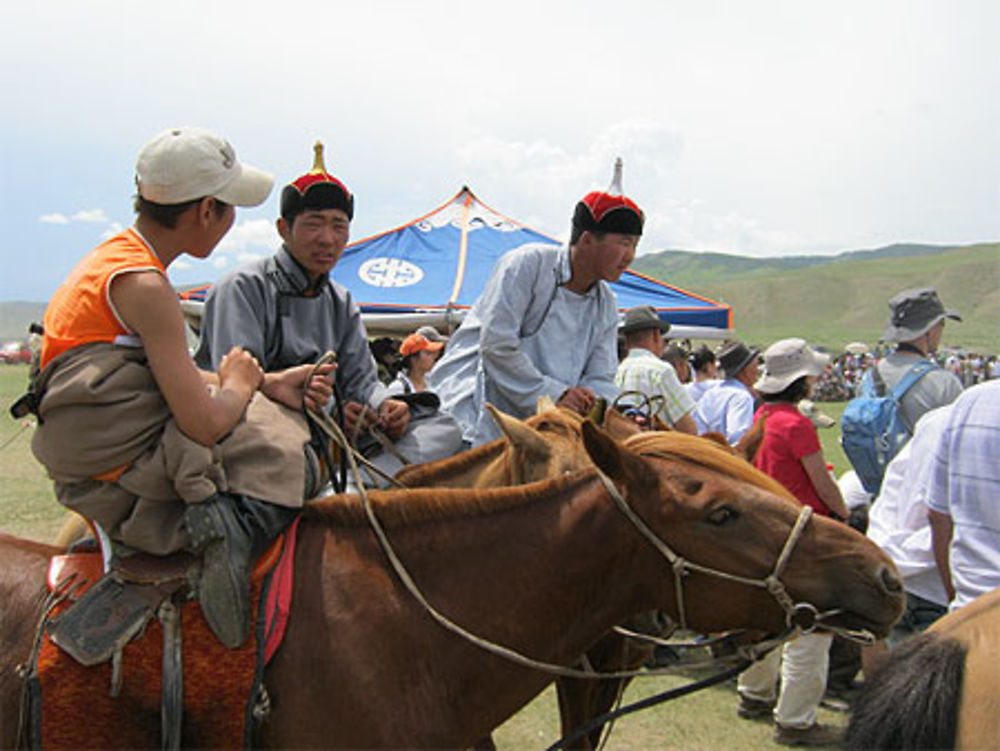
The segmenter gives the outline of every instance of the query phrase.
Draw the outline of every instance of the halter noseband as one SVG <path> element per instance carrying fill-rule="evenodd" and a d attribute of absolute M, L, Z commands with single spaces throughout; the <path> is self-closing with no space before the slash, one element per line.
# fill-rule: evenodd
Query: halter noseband
<path fill-rule="evenodd" d="M 846 629 L 821 622 L 840 613 L 841 608 L 821 612 L 811 603 L 793 601 L 780 577 L 784 572 L 792 553 L 813 513 L 813 509 L 807 505 L 803 505 L 770 574 L 760 579 L 741 576 L 698 564 L 679 555 L 662 540 L 631 507 L 611 480 L 602 471 L 598 470 L 598 477 L 619 509 L 637 529 L 667 560 L 673 573 L 679 626 L 687 630 L 687 624 L 683 583 L 683 577 L 692 571 L 767 590 L 785 613 L 786 625 L 790 631 L 797 630 L 805 634 L 811 633 L 817 626 L 855 641 L 868 644 L 874 643 L 875 637 L 866 630 Z M 676 458 L 670 455 L 658 453 L 643 453 L 642 456 L 653 456 L 666 459 Z"/>

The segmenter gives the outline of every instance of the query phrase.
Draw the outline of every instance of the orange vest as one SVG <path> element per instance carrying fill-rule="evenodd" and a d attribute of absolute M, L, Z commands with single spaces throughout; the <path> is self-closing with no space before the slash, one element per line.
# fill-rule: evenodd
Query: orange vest
<path fill-rule="evenodd" d="M 40 364 L 42 369 L 55 357 L 75 347 L 94 342 L 112 342 L 133 335 L 117 315 L 110 298 L 110 284 L 118 274 L 139 271 L 156 271 L 165 274 L 165 267 L 133 228 L 116 235 L 94 249 L 76 266 L 67 279 L 57 290 L 48 304 L 44 317 L 44 334 Z"/>

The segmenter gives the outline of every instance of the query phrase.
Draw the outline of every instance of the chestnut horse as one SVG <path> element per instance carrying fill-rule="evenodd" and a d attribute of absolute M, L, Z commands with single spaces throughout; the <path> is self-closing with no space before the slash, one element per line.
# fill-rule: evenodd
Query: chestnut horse
<path fill-rule="evenodd" d="M 1000 743 L 1000 588 L 937 620 L 925 633 L 907 640 L 893 651 L 886 665 L 867 678 L 848 727 L 846 745 L 850 749 L 931 749 L 994 750 Z"/>
<path fill-rule="evenodd" d="M 586 422 L 582 439 L 593 462 L 606 476 L 590 469 L 521 487 L 486 490 L 449 489 L 372 492 L 369 499 L 402 562 L 435 608 L 474 633 L 539 660 L 568 666 L 604 633 L 633 614 L 659 609 L 679 618 L 678 602 L 683 602 L 689 626 L 708 632 L 741 627 L 775 634 L 785 627 L 786 611 L 761 583 L 771 572 L 801 518 L 796 506 L 720 469 L 731 456 L 715 465 L 691 461 L 659 448 L 656 438 L 629 450 Z M 305 508 L 297 550 L 295 592 L 285 641 L 263 673 L 271 701 L 271 713 L 256 731 L 255 746 L 291 748 L 465 748 L 483 737 L 535 697 L 552 680 L 549 674 L 511 662 L 461 638 L 435 622 L 389 568 L 358 496 L 342 495 L 320 500 Z M 837 613 L 829 621 L 839 626 L 868 628 L 883 637 L 902 611 L 904 595 L 890 560 L 868 539 L 833 521 L 813 517 L 800 531 L 780 579 L 790 600 Z M 43 594 L 47 558 L 55 549 L 7 537 L 0 541 L 0 653 L 6 658 L 0 680 L 0 744 L 12 746 L 20 682 L 9 667 L 27 658 Z M 665 545 L 685 559 L 711 569 L 752 578 L 758 586 L 697 569 L 686 575 L 681 593 L 661 549 Z M 620 506 L 624 503 L 647 527 L 643 534 Z M 185 744 L 198 747 L 198 737 L 187 737 Z"/>
<path fill-rule="evenodd" d="M 537 414 L 522 422 L 487 405 L 505 437 L 452 457 L 402 469 L 395 478 L 408 487 L 478 487 L 483 488 L 519 485 L 590 466 L 590 459 L 583 447 L 581 433 L 582 418 L 574 412 L 556 407 L 549 401 L 540 401 Z M 562 677 L 556 679 L 562 735 L 566 736 L 611 709 L 629 682 L 627 678 L 591 679 Z M 586 651 L 586 660 L 597 673 L 636 670 L 649 660 L 653 652 L 652 647 L 610 631 Z M 703 451 L 714 455 L 719 446 L 731 451 L 723 436 L 716 434 L 702 439 L 675 432 L 655 440 L 696 460 Z M 617 438 L 629 438 L 641 432 L 635 422 L 610 408 L 603 415 L 604 428 Z M 737 456 L 746 451 L 755 451 L 762 439 L 762 419 L 736 449 Z M 598 727 L 568 746 L 586 751 L 597 746 L 604 728 Z M 779 495 L 788 495 L 784 488 L 762 473 L 750 473 L 747 479 Z M 483 739 L 475 748 L 486 749 L 494 747 L 490 739 Z"/>

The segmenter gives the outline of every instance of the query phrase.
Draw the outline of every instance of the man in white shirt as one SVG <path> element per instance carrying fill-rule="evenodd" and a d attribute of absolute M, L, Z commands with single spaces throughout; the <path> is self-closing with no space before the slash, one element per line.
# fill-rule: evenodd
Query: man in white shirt
<path fill-rule="evenodd" d="M 948 422 L 953 406 L 947 405 L 928 412 L 918 421 L 914 435 L 889 464 L 878 496 L 869 513 L 868 536 L 892 558 L 902 578 L 907 595 L 907 609 L 901 621 L 894 626 L 889 642 L 894 644 L 909 635 L 923 631 L 936 619 L 947 612 L 949 597 L 942 584 L 933 553 L 930 527 L 927 516 L 928 484 L 933 464 L 932 456 Z"/>
<path fill-rule="evenodd" d="M 718 362 L 725 375 L 725 380 L 707 392 L 697 403 L 693 415 L 699 434 L 712 431 L 722 434 L 731 445 L 735 445 L 752 426 L 755 409 L 756 396 L 752 388 L 757 379 L 759 371 L 759 351 L 737 340 L 724 346 L 718 353 Z"/>
<path fill-rule="evenodd" d="M 929 476 L 926 496 L 935 558 L 952 610 L 964 606 L 979 596 L 1000 586 L 1000 437 L 1000 382 L 991 381 L 969 388 L 954 402 L 948 422 L 930 458 Z"/>
<path fill-rule="evenodd" d="M 691 413 L 694 408 L 694 403 L 681 384 L 673 366 L 660 358 L 664 348 L 663 334 L 669 329 L 669 323 L 662 321 L 651 306 L 641 306 L 627 310 L 621 332 L 625 338 L 628 355 L 619 365 L 615 378 L 615 384 L 623 391 L 618 402 L 623 405 L 638 405 L 641 400 L 635 396 L 629 396 L 628 392 L 639 392 L 649 403 L 649 418 L 657 418 L 667 426 L 680 431 L 693 434 L 697 432 Z"/>

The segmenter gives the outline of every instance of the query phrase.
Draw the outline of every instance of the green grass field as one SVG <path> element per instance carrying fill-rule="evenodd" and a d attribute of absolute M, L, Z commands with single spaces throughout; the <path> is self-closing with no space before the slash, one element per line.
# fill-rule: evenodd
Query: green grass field
<path fill-rule="evenodd" d="M 735 749 L 750 751 L 783 748 L 772 742 L 770 725 L 737 719 L 735 712 L 736 700 L 733 684 L 724 684 L 694 695 L 626 717 L 618 722 L 607 746 L 608 751 L 635 751 L 666 748 L 688 751 Z M 31 428 L 9 417 L 7 409 L 26 387 L 26 366 L 0 366 L 0 400 L 5 412 L 0 418 L 0 469 L 5 480 L 0 487 L 0 531 L 45 541 L 52 538 L 59 526 L 63 512 L 53 495 L 50 482 L 30 451 Z M 541 749 L 558 740 L 558 716 L 554 691 L 550 688 L 498 729 L 495 737 L 501 750 Z M 672 688 L 689 679 L 684 677 L 658 677 L 634 681 L 623 698 L 626 703 Z M 836 444 L 836 428 L 821 431 L 827 458 L 841 469 L 846 463 Z M 821 722 L 843 723 L 846 716 L 821 710 Z M 820 406 L 831 416 L 838 416 L 843 406 L 825 403 Z"/>

